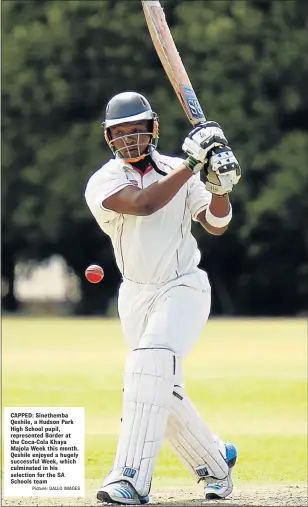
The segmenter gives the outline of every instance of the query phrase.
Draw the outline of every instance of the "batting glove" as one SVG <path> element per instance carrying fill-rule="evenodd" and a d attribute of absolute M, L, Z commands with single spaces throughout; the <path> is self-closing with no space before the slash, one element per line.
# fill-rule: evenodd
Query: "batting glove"
<path fill-rule="evenodd" d="M 215 147 L 220 146 L 227 145 L 228 142 L 219 124 L 214 121 L 207 121 L 200 124 L 189 133 L 182 146 L 183 151 L 190 157 L 201 163 L 205 163 L 211 150 Z"/>
<path fill-rule="evenodd" d="M 222 196 L 231 192 L 234 185 L 236 185 L 241 177 L 241 169 L 239 164 L 230 147 L 226 146 L 222 146 L 220 147 L 215 147 L 209 155 L 209 159 L 204 168 L 206 175 L 206 183 L 205 185 L 207 190 L 214 194 Z"/>

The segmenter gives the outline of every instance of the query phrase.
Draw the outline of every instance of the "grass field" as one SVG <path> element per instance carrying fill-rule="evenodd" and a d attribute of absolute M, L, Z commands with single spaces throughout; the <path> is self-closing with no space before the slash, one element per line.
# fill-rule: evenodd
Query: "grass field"
<path fill-rule="evenodd" d="M 239 459 L 234 474 L 237 483 L 281 484 L 299 484 L 307 481 L 307 323 L 303 320 L 211 320 L 185 364 L 186 384 L 187 391 L 214 432 L 238 445 Z M 126 350 L 118 320 L 88 319 L 16 319 L 4 318 L 2 322 L 3 398 L 3 406 L 84 406 L 86 415 L 86 479 L 99 483 L 101 477 L 110 470 L 115 450 L 121 415 L 122 373 Z M 165 446 L 159 458 L 153 485 L 194 484 L 188 473 Z"/>

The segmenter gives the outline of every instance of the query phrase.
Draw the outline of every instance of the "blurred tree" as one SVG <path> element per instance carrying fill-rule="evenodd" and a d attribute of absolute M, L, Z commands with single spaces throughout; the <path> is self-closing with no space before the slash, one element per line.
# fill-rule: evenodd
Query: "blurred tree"
<path fill-rule="evenodd" d="M 228 233 L 222 238 L 209 240 L 203 234 L 199 240 L 205 256 L 202 262 L 203 267 L 207 266 L 214 283 L 214 310 L 230 313 L 292 315 L 305 310 L 308 293 L 307 280 L 307 251 L 305 247 L 305 233 L 307 226 L 308 157 L 307 152 L 308 103 L 306 89 L 308 74 L 308 63 L 302 56 L 307 53 L 308 43 L 306 35 L 307 2 L 234 1 L 207 1 L 206 8 L 200 10 L 200 2 L 180 3 L 177 8 L 178 20 L 173 32 L 189 73 L 204 105 L 207 115 L 220 121 L 243 166 L 243 178 L 232 197 L 235 217 Z"/>
<path fill-rule="evenodd" d="M 3 61 L 3 152 L 4 182 L 2 190 L 3 216 L 3 275 L 9 282 L 10 290 L 4 301 L 6 309 L 14 309 L 13 277 L 14 258 L 43 258 L 55 252 L 61 253 L 80 278 L 83 291 L 87 293 L 78 311 L 90 313 L 100 310 L 104 311 L 119 279 L 114 263 L 108 239 L 99 231 L 83 200 L 84 187 L 88 177 L 111 154 L 103 142 L 103 134 L 99 123 L 102 109 L 110 96 L 123 89 L 123 82 L 129 82 L 132 74 L 137 70 L 138 80 L 134 87 L 154 78 L 151 69 L 146 76 L 139 48 L 147 36 L 140 13 L 139 2 L 128 4 L 108 2 L 45 2 L 38 11 L 36 2 L 17 2 L 4 3 L 3 18 L 4 44 Z M 89 262 L 102 262 L 106 272 L 105 283 L 95 289 L 84 282 L 84 269 Z M 123 31 L 124 19 L 127 27 Z"/>
<path fill-rule="evenodd" d="M 104 144 L 100 122 L 102 111 L 109 98 L 120 91 L 135 89 L 148 96 L 155 110 L 160 114 L 161 151 L 180 155 L 181 143 L 189 127 L 152 45 L 138 1 L 63 1 L 41 2 L 16 0 L 2 3 L 2 165 L 2 274 L 9 283 L 9 291 L 3 303 L 6 308 L 15 310 L 14 287 L 14 262 L 21 259 L 41 259 L 59 252 L 81 279 L 83 298 L 77 310 L 81 313 L 104 312 L 120 280 L 115 266 L 109 240 L 99 229 L 84 203 L 83 193 L 86 180 L 111 154 Z M 178 2 L 164 1 L 167 17 L 186 68 L 209 118 L 215 118 L 222 124 L 243 168 L 243 177 L 233 195 L 234 221 L 228 233 L 221 238 L 208 237 L 199 227 L 193 227 L 203 253 L 202 266 L 209 270 L 214 292 L 214 313 L 241 314 L 295 314 L 304 310 L 307 287 L 303 281 L 307 275 L 305 255 L 305 236 L 307 209 L 307 59 L 303 58 L 308 49 L 305 25 L 306 2 L 287 0 L 283 2 L 224 0 Z M 84 281 L 84 268 L 92 262 L 103 264 L 106 274 L 104 283 L 95 287 Z"/>

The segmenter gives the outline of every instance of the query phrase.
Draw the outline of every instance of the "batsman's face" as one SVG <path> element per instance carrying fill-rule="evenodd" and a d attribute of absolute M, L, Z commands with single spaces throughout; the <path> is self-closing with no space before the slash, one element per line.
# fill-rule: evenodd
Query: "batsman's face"
<path fill-rule="evenodd" d="M 131 159 L 139 157 L 146 151 L 151 138 L 152 133 L 149 131 L 148 122 L 140 122 L 124 123 L 110 128 L 110 132 L 112 140 L 112 144 L 124 159 Z"/>

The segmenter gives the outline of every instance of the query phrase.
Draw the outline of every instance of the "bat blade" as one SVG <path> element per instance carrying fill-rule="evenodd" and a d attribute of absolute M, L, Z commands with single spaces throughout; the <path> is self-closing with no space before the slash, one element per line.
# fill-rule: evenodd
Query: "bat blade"
<path fill-rule="evenodd" d="M 191 83 L 175 44 L 164 14 L 163 8 L 158 0 L 142 0 L 142 5 L 145 17 L 154 46 L 167 75 L 190 122 L 195 126 L 206 119 L 202 109 L 194 91 Z"/>

